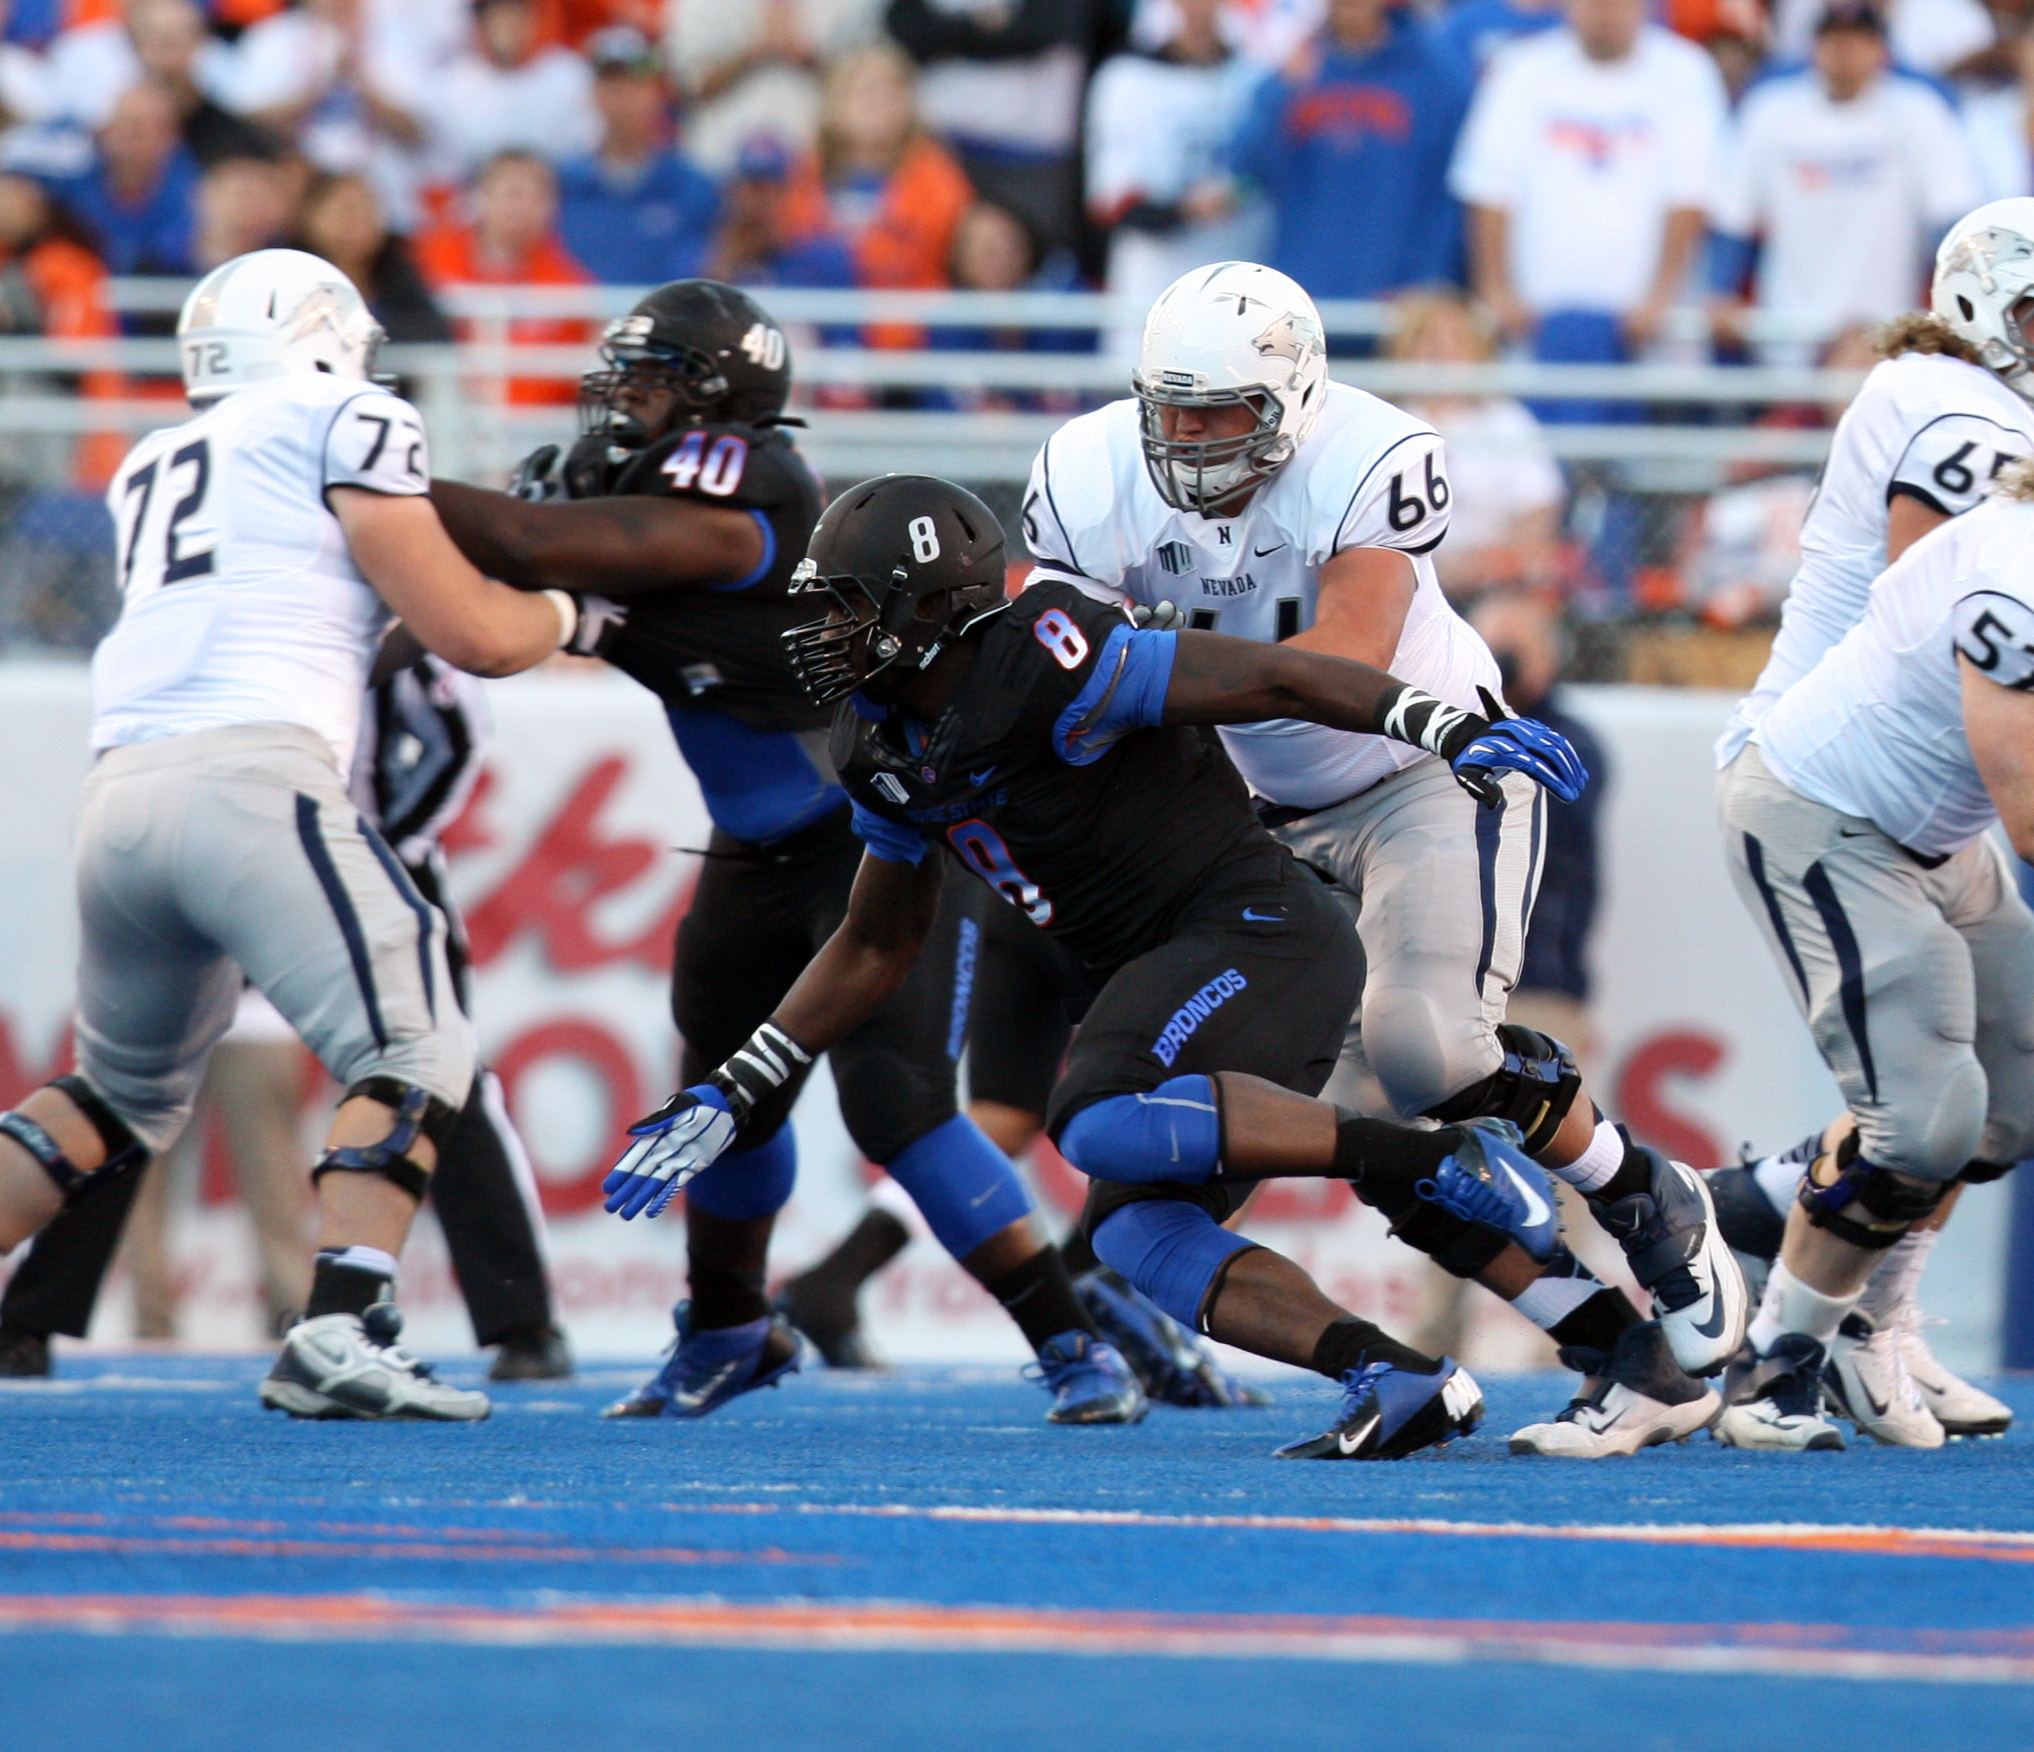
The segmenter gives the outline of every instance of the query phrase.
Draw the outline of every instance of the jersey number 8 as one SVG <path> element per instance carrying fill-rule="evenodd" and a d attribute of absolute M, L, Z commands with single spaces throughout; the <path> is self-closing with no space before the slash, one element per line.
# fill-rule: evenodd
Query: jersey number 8
<path fill-rule="evenodd" d="M 1034 636 L 1062 667 L 1070 671 L 1077 668 L 1088 656 L 1090 648 L 1082 632 L 1063 611 L 1055 608 L 1042 613 L 1034 624 Z"/>
<path fill-rule="evenodd" d="M 992 826 L 976 818 L 949 827 L 947 836 L 967 866 L 999 894 L 1024 913 L 1032 923 L 1041 927 L 1050 924 L 1055 913 L 1051 902 L 1015 865 L 1007 846 Z"/>

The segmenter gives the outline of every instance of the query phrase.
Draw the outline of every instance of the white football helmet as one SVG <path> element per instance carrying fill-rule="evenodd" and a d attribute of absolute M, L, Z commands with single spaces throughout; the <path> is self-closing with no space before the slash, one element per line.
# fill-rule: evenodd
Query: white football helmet
<path fill-rule="evenodd" d="M 1951 228 L 1938 249 L 1931 293 L 1932 312 L 1956 334 L 1977 348 L 1981 361 L 2027 399 L 2034 400 L 2034 270 L 2034 196 L 1995 200 L 1976 209 Z"/>
<path fill-rule="evenodd" d="M 210 272 L 187 297 L 177 327 L 187 398 L 199 406 L 240 388 L 290 374 L 325 373 L 364 381 L 370 377 L 376 353 L 386 337 L 351 281 L 338 269 L 314 255 L 291 249 L 265 249 L 236 257 Z"/>
<path fill-rule="evenodd" d="M 1151 479 L 1163 499 L 1175 508 L 1217 516 L 1288 461 L 1310 434 L 1326 399 L 1327 365 L 1324 328 L 1312 299 L 1293 279 L 1273 269 L 1242 261 L 1195 269 L 1162 292 L 1147 317 L 1133 388 L 1140 404 L 1143 448 Z M 1257 414 L 1254 428 L 1241 436 L 1203 441 L 1169 439 L 1164 428 L 1164 408 L 1247 406 Z"/>

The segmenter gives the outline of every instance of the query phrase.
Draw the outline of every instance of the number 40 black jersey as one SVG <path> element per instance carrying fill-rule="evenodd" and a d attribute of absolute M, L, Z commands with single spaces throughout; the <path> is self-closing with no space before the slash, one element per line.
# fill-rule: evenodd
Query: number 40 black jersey
<path fill-rule="evenodd" d="M 1248 859 L 1283 860 L 1288 854 L 1260 827 L 1234 766 L 1194 727 L 1159 725 L 1178 635 L 1135 629 L 1122 609 L 1095 601 L 1069 585 L 1043 583 L 1028 590 L 975 636 L 978 652 L 936 725 L 923 725 L 894 712 L 882 717 L 858 698 L 842 706 L 833 726 L 832 758 L 853 803 L 857 830 L 876 856 L 916 864 L 933 840 L 1096 970 L 1109 971 L 1164 940 L 1175 917 L 1219 868 Z"/>

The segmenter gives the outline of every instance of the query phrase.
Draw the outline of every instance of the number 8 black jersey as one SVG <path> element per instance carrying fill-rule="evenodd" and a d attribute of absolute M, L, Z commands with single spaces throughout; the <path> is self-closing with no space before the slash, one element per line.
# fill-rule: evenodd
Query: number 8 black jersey
<path fill-rule="evenodd" d="M 857 698 L 840 707 L 833 731 L 832 757 L 855 808 L 856 828 L 877 856 L 915 863 L 936 843 L 1098 971 L 1111 970 L 1165 939 L 1177 914 L 1223 866 L 1255 858 L 1281 863 L 1289 855 L 1260 827 L 1233 767 L 1200 731 L 1186 726 L 1158 727 L 1178 635 L 1134 629 L 1121 609 L 1095 601 L 1069 585 L 1034 586 L 975 636 L 978 652 L 937 724 L 923 727 L 895 714 L 876 720 Z"/>
<path fill-rule="evenodd" d="M 784 428 L 705 423 L 667 434 L 638 450 L 619 450 L 598 434 L 580 439 L 562 471 L 568 494 L 574 498 L 653 494 L 746 511 L 756 520 L 763 539 L 763 559 L 750 578 L 711 590 L 685 586 L 630 598 L 629 619 L 606 657 L 672 707 L 709 706 L 758 730 L 813 730 L 824 726 L 828 715 L 805 696 L 792 675 L 780 634 L 810 614 L 809 606 L 793 606 L 785 594 L 791 572 L 803 555 L 821 510 L 819 485 Z"/>

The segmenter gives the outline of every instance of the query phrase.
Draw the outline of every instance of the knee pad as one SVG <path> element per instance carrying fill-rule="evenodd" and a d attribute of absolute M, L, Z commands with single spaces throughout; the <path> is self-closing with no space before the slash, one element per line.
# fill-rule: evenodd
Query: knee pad
<path fill-rule="evenodd" d="M 1203 1305 L 1233 1257 L 1259 1245 L 1221 1227 L 1204 1207 L 1180 1199 L 1146 1198 L 1121 1206 L 1098 1225 L 1091 1241 L 1098 1256 L 1180 1324 L 1204 1332 Z"/>
<path fill-rule="evenodd" d="M 1989 1183 L 2002 1179 L 2018 1166 L 2017 1162 L 1991 1162 L 1973 1159 L 1962 1171 L 1958 1178 L 1962 1183 L 1975 1185 Z"/>
<path fill-rule="evenodd" d="M 909 1195 L 937 1239 L 956 1260 L 962 1260 L 984 1242 L 1030 1213 L 1031 1202 L 1012 1164 L 966 1115 L 957 1115 L 901 1150 L 885 1165 L 889 1174 Z"/>
<path fill-rule="evenodd" d="M 119 1174 L 146 1162 L 149 1151 L 120 1117 L 79 1075 L 72 1073 L 54 1078 L 47 1086 L 62 1092 L 98 1133 L 106 1158 L 96 1170 L 78 1170 L 48 1131 L 29 1116 L 13 1111 L 0 1112 L 0 1134 L 10 1137 L 34 1157 L 66 1199 L 89 1179 Z"/>
<path fill-rule="evenodd" d="M 1526 1152 L 1533 1155 L 1551 1143 L 1578 1094 L 1582 1079 L 1572 1052 L 1559 1040 L 1524 1026 L 1505 1023 L 1495 1031 L 1504 1056 L 1499 1069 L 1426 1111 L 1426 1116 L 1450 1124 L 1478 1117 L 1507 1119 L 1521 1130 Z"/>
<path fill-rule="evenodd" d="M 1932 1183 L 1874 1165 L 1855 1152 L 1855 1146 L 1846 1161 L 1839 1151 L 1837 1173 L 1826 1185 L 1816 1185 L 1811 1176 L 1802 1180 L 1798 1198 L 1813 1224 L 1856 1246 L 1877 1251 L 1892 1247 L 1914 1224 L 1932 1213 L 1941 1204 L 1953 1182 Z M 1867 1221 L 1846 1214 L 1854 1207 L 1864 1211 Z"/>
<path fill-rule="evenodd" d="M 371 1145 L 332 1148 L 311 1170 L 314 1184 L 330 1171 L 376 1174 L 397 1186 L 421 1203 L 429 1184 L 429 1172 L 408 1154 L 419 1135 L 426 1137 L 442 1152 L 461 1112 L 424 1089 L 392 1078 L 376 1076 L 357 1082 L 345 1091 L 344 1100 L 367 1098 L 394 1109 L 397 1123 L 387 1137 Z"/>
<path fill-rule="evenodd" d="M 797 1157 L 794 1132 L 787 1122 L 762 1145 L 727 1152 L 689 1182 L 684 1191 L 690 1205 L 731 1221 L 773 1216 L 788 1200 L 795 1184 Z"/>
<path fill-rule="evenodd" d="M 1064 1123 L 1055 1142 L 1070 1163 L 1092 1178 L 1135 1184 L 1168 1181 L 1198 1184 L 1214 1175 L 1220 1160 L 1220 1114 L 1212 1079 L 1202 1073 L 1171 1078 L 1150 1093 L 1119 1094 L 1096 1100 Z"/>

